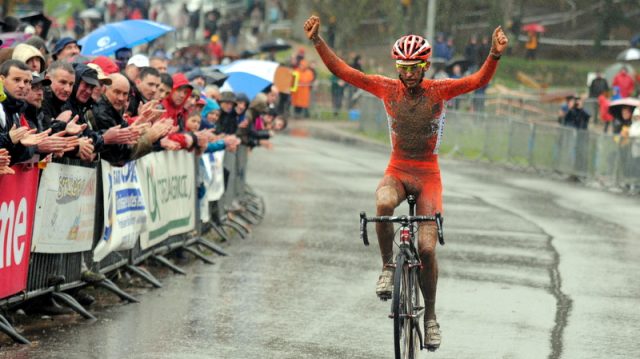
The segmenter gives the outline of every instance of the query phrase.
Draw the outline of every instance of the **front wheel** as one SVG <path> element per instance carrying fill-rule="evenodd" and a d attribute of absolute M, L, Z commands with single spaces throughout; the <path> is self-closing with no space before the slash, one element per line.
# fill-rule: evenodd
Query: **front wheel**
<path fill-rule="evenodd" d="M 420 340 L 415 325 L 416 321 L 414 315 L 416 297 L 420 294 L 415 292 L 417 287 L 416 278 L 412 273 L 414 270 L 410 268 L 406 256 L 402 253 L 397 255 L 394 279 L 392 309 L 394 324 L 394 346 L 396 359 L 414 359 L 419 351 Z"/>

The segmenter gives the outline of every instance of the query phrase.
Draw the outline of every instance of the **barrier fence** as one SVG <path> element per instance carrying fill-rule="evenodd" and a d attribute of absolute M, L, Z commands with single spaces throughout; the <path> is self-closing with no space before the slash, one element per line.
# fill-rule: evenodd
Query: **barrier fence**
<path fill-rule="evenodd" d="M 502 116 L 491 113 L 469 113 L 448 109 L 443 140 L 439 154 L 458 156 L 471 159 L 486 160 L 539 171 L 557 173 L 599 183 L 604 186 L 621 188 L 634 191 L 640 186 L 640 138 L 630 138 L 560 126 L 553 123 L 539 123 L 528 121 L 517 116 Z M 388 136 L 388 127 L 386 113 L 380 100 L 367 94 L 360 101 L 361 115 L 360 130 L 375 137 Z"/>
<path fill-rule="evenodd" d="M 66 291 L 89 285 L 107 289 L 124 300 L 135 303 L 139 301 L 107 278 L 115 270 L 125 270 L 158 288 L 163 284 L 139 264 L 150 259 L 178 273 L 186 273 L 164 256 L 175 250 L 187 252 L 207 263 L 214 263 L 201 249 L 223 255 L 227 253 L 216 244 L 202 237 L 211 231 L 223 240 L 229 240 L 234 234 L 244 238 L 249 234 L 248 226 L 259 223 L 264 215 L 264 202 L 246 184 L 247 148 L 241 145 L 238 154 L 219 152 L 198 156 L 187 151 L 155 152 L 117 168 L 104 161 L 89 164 L 73 159 L 56 159 L 41 170 L 31 164 L 17 164 L 12 167 L 17 174 L 0 176 L 0 294 L 0 330 L 19 343 L 29 343 L 2 314 L 32 298 L 48 295 L 57 303 L 67 306 L 86 318 L 96 318 Z"/>

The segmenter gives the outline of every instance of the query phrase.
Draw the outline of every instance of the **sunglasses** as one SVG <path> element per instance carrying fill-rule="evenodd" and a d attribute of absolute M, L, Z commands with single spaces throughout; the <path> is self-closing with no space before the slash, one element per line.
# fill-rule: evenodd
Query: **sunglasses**
<path fill-rule="evenodd" d="M 422 62 L 416 64 L 410 65 L 396 64 L 396 68 L 404 72 L 414 72 L 418 70 L 419 69 L 423 69 L 427 66 L 427 62 Z"/>

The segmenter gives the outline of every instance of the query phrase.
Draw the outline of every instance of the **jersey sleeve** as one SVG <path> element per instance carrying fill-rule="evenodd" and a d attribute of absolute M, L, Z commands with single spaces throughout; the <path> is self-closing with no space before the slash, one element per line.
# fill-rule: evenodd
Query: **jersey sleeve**
<path fill-rule="evenodd" d="M 458 79 L 446 79 L 437 81 L 444 99 L 449 100 L 459 95 L 471 92 L 488 85 L 496 71 L 498 61 L 491 56 L 488 56 L 483 65 L 477 72 L 468 76 Z"/>
<path fill-rule="evenodd" d="M 334 53 L 322 39 L 320 39 L 315 45 L 316 50 L 324 63 L 331 72 L 339 78 L 352 85 L 368 92 L 379 98 L 383 97 L 385 85 L 392 79 L 377 75 L 367 75 L 351 67 L 347 64 Z"/>

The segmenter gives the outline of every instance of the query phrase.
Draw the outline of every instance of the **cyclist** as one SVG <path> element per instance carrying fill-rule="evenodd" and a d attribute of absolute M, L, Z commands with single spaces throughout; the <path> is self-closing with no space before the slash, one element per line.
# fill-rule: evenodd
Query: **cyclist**
<path fill-rule="evenodd" d="M 500 26 L 494 30 L 490 53 L 482 66 L 476 73 L 463 78 L 435 80 L 424 79 L 424 75 L 430 65 L 429 60 L 432 50 L 430 45 L 422 36 L 412 35 L 403 36 L 394 43 L 391 54 L 396 61 L 398 80 L 376 75 L 367 75 L 350 67 L 333 52 L 319 35 L 320 19 L 312 15 L 304 24 L 305 33 L 312 42 L 323 61 L 332 73 L 346 82 L 371 93 L 383 101 L 387 114 L 392 146 L 391 159 L 376 192 L 377 216 L 391 216 L 398 205 L 410 194 L 417 197 L 417 215 L 433 215 L 437 212 L 442 213 L 441 181 L 437 154 L 444 128 L 444 102 L 457 96 L 486 86 L 496 71 L 497 63 L 508 44 L 508 40 Z M 424 266 L 421 272 L 421 286 L 425 300 L 425 345 L 430 351 L 440 347 L 441 335 L 435 312 L 435 303 L 438 272 L 435 250 L 438 237 L 435 223 L 429 222 L 419 225 L 419 252 Z M 376 286 L 376 293 L 382 299 L 390 299 L 393 288 L 393 250 L 393 225 L 389 223 L 377 223 L 376 228 L 382 259 L 383 269 Z"/>

